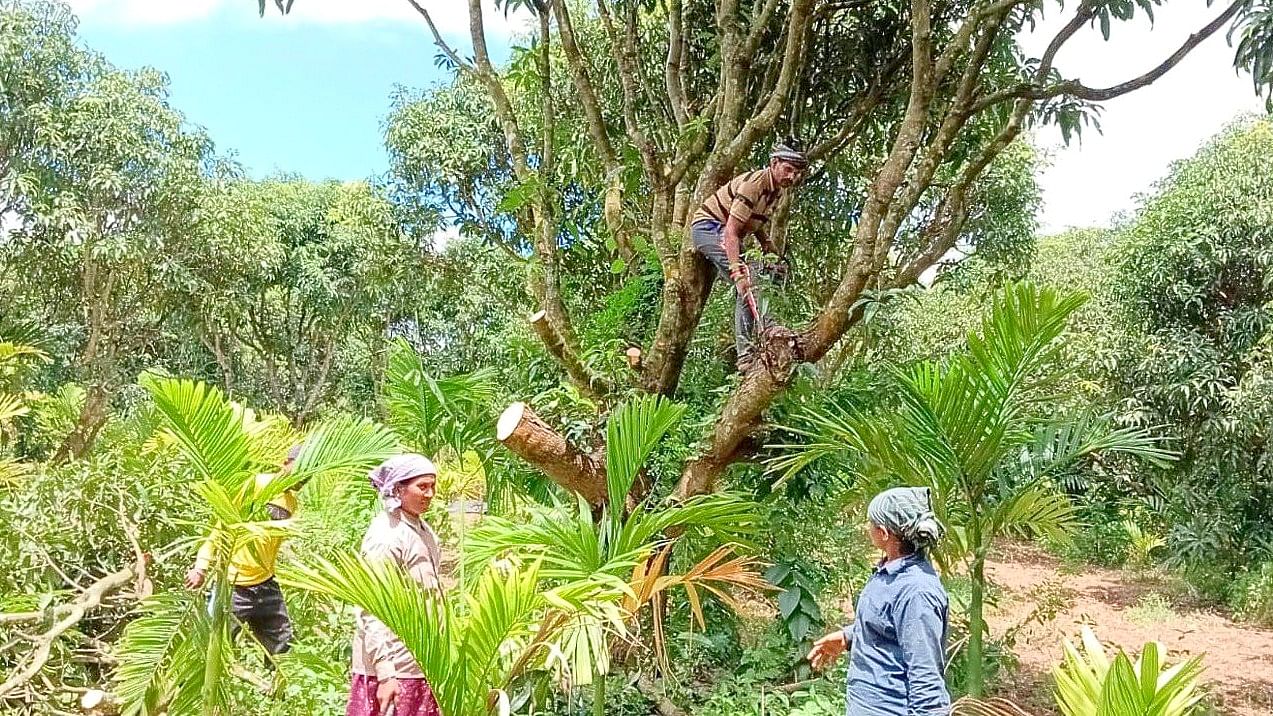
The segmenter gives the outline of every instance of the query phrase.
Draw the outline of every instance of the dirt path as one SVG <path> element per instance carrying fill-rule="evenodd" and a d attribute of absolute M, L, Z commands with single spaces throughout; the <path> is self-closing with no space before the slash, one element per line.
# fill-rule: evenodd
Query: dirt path
<path fill-rule="evenodd" d="M 1217 713 L 1238 716 L 1267 716 L 1273 713 L 1273 632 L 1235 623 L 1222 614 L 1199 607 L 1179 585 L 1163 578 L 1088 567 L 1076 573 L 1066 571 L 1056 559 L 1032 547 L 1013 547 L 989 565 L 989 573 L 999 592 L 998 603 L 989 616 L 992 633 L 999 634 L 1029 619 L 1037 604 L 1053 605 L 1056 618 L 1020 629 L 1015 648 L 1020 668 L 1006 679 L 1005 694 L 1039 713 L 1054 713 L 1049 672 L 1060 659 L 1062 638 L 1076 636 L 1085 623 L 1104 641 L 1135 653 L 1145 641 L 1160 641 L 1168 650 L 1170 662 L 1204 652 L 1205 674 Z"/>

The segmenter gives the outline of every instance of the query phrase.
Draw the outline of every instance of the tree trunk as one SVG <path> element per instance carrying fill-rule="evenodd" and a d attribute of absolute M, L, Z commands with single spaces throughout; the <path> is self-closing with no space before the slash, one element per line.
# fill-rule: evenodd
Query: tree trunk
<path fill-rule="evenodd" d="M 593 506 L 605 504 L 607 493 L 604 460 L 596 455 L 584 454 L 569 445 L 565 438 L 540 419 L 524 402 L 512 403 L 501 415 L 497 425 L 497 439 L 510 450 L 541 470 L 558 484 L 582 496 Z"/>
<path fill-rule="evenodd" d="M 58 463 L 80 458 L 91 448 L 101 428 L 107 420 L 107 410 L 110 396 L 103 386 L 91 384 L 85 398 L 85 402 L 73 430 L 64 440 L 54 455 L 53 462 Z"/>
<path fill-rule="evenodd" d="M 980 698 L 984 692 L 984 634 L 985 630 L 984 609 L 985 576 L 984 571 L 984 549 L 978 548 L 970 569 L 971 593 L 969 608 L 969 635 L 967 653 L 968 695 L 974 698 Z"/>

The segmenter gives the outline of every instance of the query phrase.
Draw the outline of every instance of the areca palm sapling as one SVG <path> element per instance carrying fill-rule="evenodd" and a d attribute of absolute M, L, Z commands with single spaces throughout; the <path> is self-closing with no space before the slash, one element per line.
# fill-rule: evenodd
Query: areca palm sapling
<path fill-rule="evenodd" d="M 162 594 L 145 603 L 142 615 L 127 626 L 121 643 L 120 664 L 113 677 L 124 714 L 190 713 L 227 714 L 229 697 L 223 677 L 233 662 L 229 641 L 229 557 L 239 547 L 288 533 L 290 522 L 269 521 L 265 507 L 271 499 L 313 478 L 326 492 L 342 481 L 362 480 L 368 468 L 396 451 L 397 438 L 384 427 L 362 419 L 340 418 L 322 423 L 308 434 L 293 469 L 259 485 L 255 475 L 275 465 L 296 437 L 283 417 L 263 417 L 227 399 L 219 390 L 204 383 L 145 375 L 140 382 L 152 398 L 162 426 L 156 446 L 174 450 L 193 474 L 190 489 L 204 499 L 211 513 L 206 532 L 214 550 L 210 569 L 213 595 L 206 607 L 199 598 L 184 594 Z"/>
<path fill-rule="evenodd" d="M 684 408 L 659 396 L 646 396 L 623 403 L 612 412 L 607 424 L 606 461 L 607 499 L 598 520 L 588 500 L 577 496 L 577 505 L 533 508 L 524 520 L 489 518 L 470 536 L 465 559 L 476 565 L 505 553 L 530 555 L 541 562 L 541 577 L 575 594 L 578 608 L 556 642 L 573 683 L 594 685 L 594 709 L 604 712 L 604 677 L 609 671 L 610 634 L 627 635 L 629 622 L 649 603 L 658 606 L 672 589 L 684 588 L 695 620 L 702 626 L 701 593 L 711 593 L 732 606 L 728 588 L 767 589 L 756 570 L 757 564 L 751 557 L 733 555 L 733 547 L 758 529 L 754 504 L 744 499 L 724 493 L 693 498 L 680 504 L 659 505 L 647 500 L 628 509 L 634 483 L 653 450 L 681 418 Z M 666 569 L 676 537 L 688 531 L 711 532 L 726 544 L 680 574 L 668 574 Z M 656 651 L 664 663 L 662 610 L 655 608 L 653 622 Z"/>
<path fill-rule="evenodd" d="M 783 453 L 769 465 L 784 480 L 817 461 L 834 457 L 848 457 L 864 495 L 891 484 L 931 487 L 935 510 L 951 531 L 931 556 L 946 572 L 961 566 L 971 578 L 967 651 L 970 694 L 980 695 L 983 688 L 985 561 L 997 538 L 1012 535 L 1044 535 L 1063 540 L 1079 525 L 1069 498 L 1058 486 L 1058 479 L 1080 467 L 1084 460 L 1098 454 L 1125 453 L 1161 465 L 1175 457 L 1150 430 L 1115 427 L 1107 417 L 1056 411 L 1061 402 L 1052 389 L 1064 372 L 1064 334 L 1068 318 L 1086 300 L 1086 296 L 1020 282 L 1002 289 L 995 297 L 979 331 L 969 334 L 964 349 L 941 362 L 926 361 L 892 368 L 893 405 L 888 409 L 872 413 L 809 408 L 788 429 L 802 437 L 802 443 L 776 445 Z"/>

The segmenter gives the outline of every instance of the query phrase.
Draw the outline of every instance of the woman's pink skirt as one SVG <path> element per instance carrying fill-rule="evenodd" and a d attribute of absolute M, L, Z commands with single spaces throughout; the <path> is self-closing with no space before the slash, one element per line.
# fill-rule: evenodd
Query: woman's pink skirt
<path fill-rule="evenodd" d="M 422 678 L 398 678 L 399 692 L 392 712 L 393 716 L 441 716 L 441 712 L 431 689 L 427 682 Z M 380 682 L 373 676 L 353 674 L 350 697 L 345 716 L 387 716 L 380 712 L 376 696 L 376 692 Z"/>

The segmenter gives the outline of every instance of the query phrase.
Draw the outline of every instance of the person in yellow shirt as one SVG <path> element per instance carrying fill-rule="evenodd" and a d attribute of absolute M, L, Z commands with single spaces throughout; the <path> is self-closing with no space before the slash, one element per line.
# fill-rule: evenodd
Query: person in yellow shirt
<path fill-rule="evenodd" d="M 242 622 L 270 656 L 288 651 L 292 635 L 292 629 L 282 592 L 274 576 L 276 559 L 283 541 L 283 537 L 266 537 L 238 548 L 231 557 L 228 576 L 233 585 L 231 608 L 236 621 L 233 628 L 235 634 Z M 186 575 L 185 584 L 188 589 L 197 590 L 204 585 L 213 554 L 213 540 L 207 539 L 202 545 L 194 565 Z M 288 520 L 294 517 L 298 509 L 297 486 L 273 498 L 267 507 L 271 520 Z M 291 470 L 300 452 L 300 445 L 290 449 L 279 471 L 284 474 Z M 256 477 L 257 489 L 265 488 L 275 477 L 266 472 Z"/>

